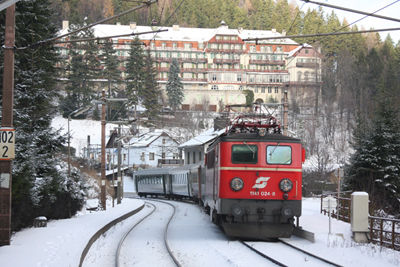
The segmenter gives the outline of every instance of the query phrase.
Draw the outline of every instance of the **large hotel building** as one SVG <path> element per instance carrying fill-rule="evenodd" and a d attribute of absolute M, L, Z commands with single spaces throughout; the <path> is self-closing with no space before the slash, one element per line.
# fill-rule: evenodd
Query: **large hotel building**
<path fill-rule="evenodd" d="M 177 59 L 180 65 L 182 82 L 184 86 L 184 100 L 182 104 L 182 110 L 199 110 L 220 111 L 224 105 L 245 103 L 244 89 L 254 91 L 254 100 L 264 103 L 275 102 L 281 102 L 284 90 L 288 91 L 289 99 L 299 102 L 306 103 L 308 98 L 314 98 L 320 86 L 320 55 L 314 48 L 308 45 L 301 45 L 292 40 L 285 37 L 285 33 L 279 33 L 274 30 L 259 30 L 231 29 L 222 21 L 219 28 L 188 28 L 175 25 L 171 27 L 162 27 L 140 26 L 133 23 L 129 25 L 119 25 L 103 24 L 94 26 L 94 37 L 101 37 L 132 34 L 160 30 L 168 30 L 162 32 L 138 35 L 139 39 L 145 44 L 145 49 L 149 49 L 156 65 L 159 74 L 158 81 L 163 93 L 165 103 L 167 103 L 165 89 L 168 78 L 169 67 L 173 59 Z M 124 66 L 129 55 L 130 43 L 134 37 L 115 37 L 112 42 L 117 43 L 114 47 L 121 62 L 122 79 L 127 77 Z M 243 41 L 247 39 L 268 37 L 282 37 L 277 39 L 254 41 Z M 59 46 L 61 55 L 68 56 L 68 46 Z M 66 33 L 68 29 L 68 22 L 64 21 L 61 34 Z M 102 86 L 99 79 L 97 86 L 106 88 L 106 82 Z"/>

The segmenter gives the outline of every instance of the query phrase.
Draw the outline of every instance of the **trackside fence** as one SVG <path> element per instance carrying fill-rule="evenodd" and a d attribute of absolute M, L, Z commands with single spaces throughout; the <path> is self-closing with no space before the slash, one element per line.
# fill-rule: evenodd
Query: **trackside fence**
<path fill-rule="evenodd" d="M 383 247 L 387 247 L 396 250 L 400 250 L 400 220 L 388 218 L 372 216 L 368 216 L 369 224 L 369 239 L 371 243 L 377 244 Z M 336 208 L 331 210 L 331 217 L 338 219 L 342 221 L 350 223 L 351 214 L 351 198 L 344 196 L 351 195 L 347 193 L 343 196 L 338 197 L 334 192 L 330 194 L 325 194 L 321 195 L 321 199 L 320 212 L 325 215 L 329 215 L 329 211 L 323 204 L 325 198 L 329 196 L 334 197 L 337 203 Z M 370 213 L 374 213 L 373 212 L 370 208 Z"/>
<path fill-rule="evenodd" d="M 396 219 L 385 218 L 372 216 L 369 216 L 370 241 L 375 244 L 379 244 L 381 246 L 387 247 L 391 248 L 395 250 L 400 250 L 400 220 Z"/>

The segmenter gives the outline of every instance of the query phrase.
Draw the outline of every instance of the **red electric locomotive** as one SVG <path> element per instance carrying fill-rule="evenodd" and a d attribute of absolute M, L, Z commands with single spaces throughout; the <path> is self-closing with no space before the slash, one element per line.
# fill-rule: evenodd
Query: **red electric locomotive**
<path fill-rule="evenodd" d="M 302 164 L 305 158 L 305 151 L 302 147 L 300 140 L 281 134 L 280 126 L 273 116 L 247 118 L 239 117 L 233 122 L 226 133 L 218 137 L 214 143 L 210 145 L 207 151 L 205 166 L 205 175 L 201 181 L 202 200 L 203 204 L 210 212 L 212 219 L 216 224 L 221 225 L 227 235 L 240 238 L 265 239 L 291 236 L 294 229 L 294 218 L 301 216 L 302 182 Z"/>

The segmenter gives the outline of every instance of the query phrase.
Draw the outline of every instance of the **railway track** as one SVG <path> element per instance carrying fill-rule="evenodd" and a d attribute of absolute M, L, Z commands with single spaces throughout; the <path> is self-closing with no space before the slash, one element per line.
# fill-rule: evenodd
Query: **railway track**
<path fill-rule="evenodd" d="M 294 266 L 331 266 L 342 267 L 342 266 L 333 262 L 299 248 L 288 243 L 282 240 L 278 239 L 278 241 L 274 243 L 268 242 L 252 242 L 238 241 L 248 248 L 260 256 L 279 266 L 285 267 Z M 292 263 L 296 260 L 296 264 Z"/>
<path fill-rule="evenodd" d="M 170 203 L 164 201 L 156 200 L 148 200 L 144 203 L 153 207 L 152 211 L 136 223 L 124 234 L 119 243 L 117 249 L 115 256 L 115 266 L 118 267 L 124 266 L 121 263 L 121 251 L 127 239 L 132 233 L 133 230 L 144 221 L 154 215 L 157 210 L 157 206 L 150 202 L 155 202 L 162 203 L 162 205 L 166 205 L 172 208 L 172 212 L 168 219 L 162 235 L 163 242 L 166 250 L 171 259 L 176 266 L 181 267 L 181 265 L 178 260 L 175 256 L 169 245 L 168 238 L 168 229 L 171 222 L 176 213 L 176 209 L 174 205 Z"/>

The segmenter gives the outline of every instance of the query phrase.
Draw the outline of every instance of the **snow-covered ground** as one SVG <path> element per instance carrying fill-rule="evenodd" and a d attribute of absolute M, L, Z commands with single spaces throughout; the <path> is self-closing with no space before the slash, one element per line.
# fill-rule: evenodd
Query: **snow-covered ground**
<path fill-rule="evenodd" d="M 0 263 L 2 267 L 51 266 L 78 266 L 81 254 L 88 241 L 96 231 L 114 219 L 142 205 L 144 200 L 123 198 L 122 204 L 112 207 L 109 201 L 107 211 L 88 212 L 84 210 L 70 219 L 49 221 L 46 228 L 28 228 L 13 234 L 10 246 L 0 247 Z M 315 233 L 315 243 L 294 237 L 288 240 L 294 245 L 344 266 L 400 266 L 400 253 L 392 250 L 369 244 L 358 244 L 352 241 L 350 228 L 350 224 L 332 219 L 332 233 L 328 235 L 329 227 L 328 217 L 319 214 L 320 200 L 316 198 L 305 198 L 303 202 L 303 209 L 300 225 L 304 228 Z M 179 221 L 171 221 L 171 231 L 168 235 L 171 239 L 171 246 L 181 250 L 186 248 L 185 259 L 186 266 L 212 266 L 216 264 L 220 266 L 245 266 L 260 265 L 260 258 L 249 252 L 248 248 L 242 246 L 236 241 L 226 238 L 215 225 L 211 224 L 208 217 L 196 207 L 181 207 L 177 209 L 181 216 Z M 71 145 L 79 151 L 86 145 L 87 135 L 91 135 L 91 143 L 100 143 L 100 122 L 92 121 L 80 121 L 72 120 L 70 126 L 73 137 Z M 121 229 L 123 224 L 127 225 L 131 222 L 127 220 L 113 228 L 96 242 L 92 247 L 95 251 L 91 251 L 87 257 L 91 266 L 105 267 L 110 265 L 96 262 L 102 258 L 96 251 L 107 251 L 107 247 L 111 242 L 106 238 Z M 132 196 L 135 189 L 131 179 L 125 176 L 124 181 L 124 191 Z M 65 134 L 67 127 L 67 120 L 59 117 L 52 122 L 53 127 L 57 129 L 62 127 Z M 306 258 L 301 262 L 287 256 L 288 266 L 310 266 Z M 141 258 L 151 257 L 158 251 L 146 250 L 141 250 Z M 160 260 L 158 266 L 169 266 L 170 262 L 169 258 L 164 261 Z M 128 219 L 133 222 L 144 215 L 139 213 Z M 198 250 L 199 244 L 203 245 L 204 249 Z M 115 126 L 109 124 L 110 130 Z M 261 265 L 266 267 L 267 263 Z"/>
<path fill-rule="evenodd" d="M 123 198 L 122 204 L 110 207 L 105 211 L 91 212 L 83 211 L 70 219 L 50 221 L 46 228 L 28 228 L 16 233 L 12 236 L 11 245 L 0 247 L 0 258 L 1 266 L 8 267 L 43 266 L 78 266 L 81 253 L 90 237 L 100 228 L 117 217 L 141 205 L 144 200 Z M 400 252 L 394 251 L 369 244 L 358 244 L 352 241 L 351 237 L 350 224 L 332 219 L 332 235 L 328 234 L 329 226 L 328 217 L 320 214 L 319 210 L 320 200 L 316 198 L 303 199 L 303 214 L 301 218 L 301 225 L 306 229 L 315 233 L 316 242 L 314 243 L 294 237 L 288 240 L 297 246 L 344 266 L 400 266 Z M 226 238 L 215 225 L 211 224 L 207 216 L 194 206 L 191 208 L 186 206 L 180 208 L 181 218 L 175 222 L 171 221 L 170 232 L 171 246 L 180 249 L 186 248 L 187 252 L 184 256 L 189 266 L 210 266 L 205 263 L 224 262 L 223 266 L 250 266 L 260 263 L 260 258 L 256 256 L 249 257 L 250 253 L 247 247 L 242 246 L 236 241 Z M 98 251 L 110 243 L 105 234 L 92 247 Z M 140 254 L 142 258 L 153 257 L 157 251 L 141 249 Z M 292 260 L 288 257 L 289 266 L 309 266 L 306 259 L 302 262 Z M 93 251 L 87 255 L 91 266 L 110 266 L 108 265 L 96 264 L 96 260 L 103 258 L 90 256 Z M 164 262 L 159 262 L 159 266 L 170 266 L 170 260 L 167 256 Z M 125 188 L 133 189 L 130 179 L 125 179 Z M 203 250 L 195 249 L 200 244 L 205 244 L 208 248 Z M 135 216 L 144 217 L 138 213 L 129 219 L 136 220 Z M 119 229 L 110 229 L 110 235 Z M 210 254 L 210 249 L 217 251 Z M 189 251 L 194 251 L 191 256 Z M 221 256 L 226 261 L 221 261 Z"/>

